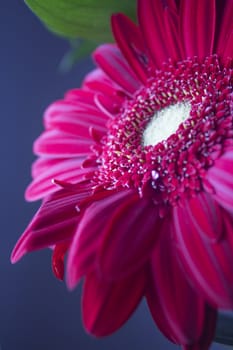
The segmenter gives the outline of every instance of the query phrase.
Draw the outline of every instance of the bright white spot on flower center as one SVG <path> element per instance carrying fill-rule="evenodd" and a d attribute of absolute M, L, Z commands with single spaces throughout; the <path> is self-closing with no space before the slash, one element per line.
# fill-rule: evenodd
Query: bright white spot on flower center
<path fill-rule="evenodd" d="M 191 106 L 189 102 L 184 102 L 182 103 L 178 103 L 167 107 L 160 110 L 155 113 L 151 120 L 146 127 L 143 134 L 143 145 L 146 146 L 152 145 L 153 146 L 162 141 L 167 139 L 168 137 L 176 132 L 180 124 L 188 118 L 190 114 Z"/>

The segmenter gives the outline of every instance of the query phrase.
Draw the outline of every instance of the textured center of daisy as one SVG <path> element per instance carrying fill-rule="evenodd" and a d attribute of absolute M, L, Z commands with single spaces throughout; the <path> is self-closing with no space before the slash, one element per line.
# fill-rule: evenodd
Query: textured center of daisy
<path fill-rule="evenodd" d="M 102 138 L 100 147 L 96 149 L 97 154 L 98 168 L 95 179 L 98 185 L 103 186 L 107 189 L 126 188 L 135 188 L 141 196 L 148 195 L 157 203 L 176 205 L 184 197 L 192 197 L 207 187 L 206 176 L 209 168 L 213 166 L 215 160 L 223 154 L 225 147 L 233 146 L 233 117 L 232 108 L 233 80 L 233 64 L 231 60 L 223 64 L 217 55 L 213 55 L 202 60 L 195 58 L 175 63 L 167 63 L 160 71 L 156 71 L 143 88 L 131 98 L 129 98 L 119 114 L 109 122 L 107 134 Z"/>
<path fill-rule="evenodd" d="M 176 132 L 180 124 L 186 120 L 190 116 L 191 106 L 189 102 L 181 102 L 183 103 L 178 103 L 167 107 L 160 110 L 156 112 L 147 126 L 144 131 L 143 136 L 143 145 L 146 146 L 152 145 L 153 146 L 162 141 L 167 139 L 168 137 Z"/>

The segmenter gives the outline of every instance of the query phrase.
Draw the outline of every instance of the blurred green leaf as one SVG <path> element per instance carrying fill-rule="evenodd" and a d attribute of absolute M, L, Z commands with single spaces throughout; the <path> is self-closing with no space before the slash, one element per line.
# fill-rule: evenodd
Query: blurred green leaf
<path fill-rule="evenodd" d="M 80 38 L 100 42 L 108 41 L 112 40 L 110 25 L 110 17 L 112 13 L 120 12 L 124 13 L 133 19 L 136 17 L 136 0 L 25 0 L 26 3 L 31 9 L 44 23 L 50 30 L 59 35 L 69 38 Z"/>
<path fill-rule="evenodd" d="M 85 56 L 89 54 L 94 50 L 97 45 L 97 43 L 92 41 L 91 41 L 79 39 L 75 40 L 71 40 L 70 43 L 70 50 L 67 52 L 65 54 L 61 60 L 59 66 L 59 71 L 62 73 L 66 73 L 71 70 L 75 63 L 80 59 Z"/>

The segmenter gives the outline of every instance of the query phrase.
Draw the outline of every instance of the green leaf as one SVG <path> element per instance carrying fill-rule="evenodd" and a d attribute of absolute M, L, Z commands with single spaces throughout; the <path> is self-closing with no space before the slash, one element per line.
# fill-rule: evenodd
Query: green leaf
<path fill-rule="evenodd" d="M 69 38 L 80 38 L 99 42 L 103 42 L 112 40 L 110 25 L 110 17 L 112 13 L 120 12 L 124 13 L 133 19 L 135 19 L 136 7 L 136 0 L 25 0 L 26 3 L 31 9 L 44 23 L 50 30 L 59 35 Z"/>
<path fill-rule="evenodd" d="M 62 73 L 66 73 L 70 71 L 74 65 L 76 63 L 83 57 L 89 54 L 94 50 L 97 45 L 97 43 L 92 41 L 77 39 L 78 40 L 74 40 L 70 41 L 70 45 L 71 47 L 69 51 L 65 53 L 65 54 L 61 60 L 59 66 L 59 71 Z"/>

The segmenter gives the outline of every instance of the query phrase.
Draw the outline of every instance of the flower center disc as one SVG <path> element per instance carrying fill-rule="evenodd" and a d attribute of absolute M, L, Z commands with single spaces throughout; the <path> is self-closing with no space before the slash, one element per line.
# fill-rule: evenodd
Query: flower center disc
<path fill-rule="evenodd" d="M 191 106 L 187 101 L 182 103 L 178 103 L 167 107 L 160 110 L 156 112 L 149 123 L 146 127 L 143 134 L 143 146 L 147 146 L 151 145 L 154 146 L 160 142 L 167 139 L 168 137 L 176 132 L 180 124 L 186 120 L 190 116 Z"/>
<path fill-rule="evenodd" d="M 120 114 L 111 120 L 108 125 L 108 133 L 103 138 L 98 157 L 99 168 L 95 178 L 96 183 L 108 189 L 120 187 L 137 189 L 141 196 L 150 194 L 154 202 L 172 205 L 177 205 L 182 198 L 193 197 L 203 189 L 206 173 L 213 165 L 216 159 L 223 154 L 225 148 L 233 144 L 233 133 L 232 129 L 233 121 L 232 106 L 233 76 L 232 61 L 226 62 L 226 67 L 216 55 L 212 55 L 201 61 L 195 58 L 175 63 L 167 63 L 148 80 L 146 85 L 135 94 L 132 99 L 127 101 Z"/>

